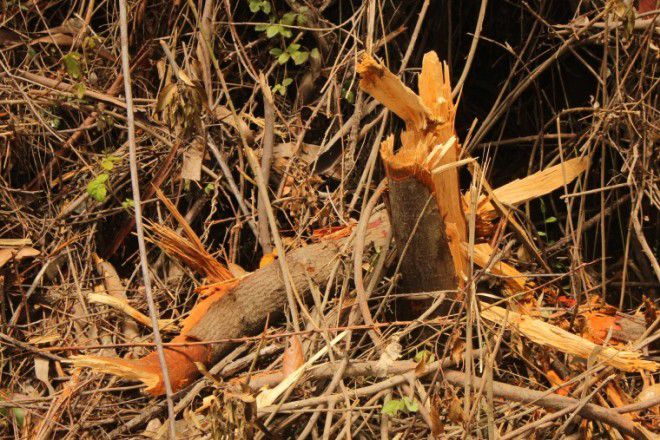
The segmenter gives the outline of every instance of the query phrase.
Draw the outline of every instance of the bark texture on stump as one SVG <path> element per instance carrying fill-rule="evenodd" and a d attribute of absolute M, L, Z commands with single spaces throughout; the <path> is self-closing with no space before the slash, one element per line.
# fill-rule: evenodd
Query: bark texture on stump
<path fill-rule="evenodd" d="M 431 191 L 417 179 L 411 177 L 399 181 L 389 180 L 389 192 L 390 212 L 393 230 L 401 263 L 401 271 L 404 275 L 401 282 L 402 292 L 418 292 L 455 289 L 458 283 L 451 254 L 445 232 L 445 227 Z"/>

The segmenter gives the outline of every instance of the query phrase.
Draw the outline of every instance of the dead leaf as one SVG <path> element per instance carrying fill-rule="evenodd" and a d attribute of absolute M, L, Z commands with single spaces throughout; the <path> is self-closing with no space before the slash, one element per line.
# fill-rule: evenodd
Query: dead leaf
<path fill-rule="evenodd" d="M 450 400 L 448 408 L 447 418 L 451 421 L 456 424 L 462 424 L 464 420 L 463 406 L 460 400 L 454 394 Z"/>
<path fill-rule="evenodd" d="M 8 262 L 13 259 L 19 261 L 25 258 L 29 258 L 37 256 L 41 253 L 37 250 L 31 247 L 23 247 L 17 250 L 15 249 L 8 249 L 4 248 L 0 249 L 0 269 Z"/>
<path fill-rule="evenodd" d="M 51 384 L 49 380 L 49 360 L 45 358 L 39 357 L 35 357 L 34 362 L 35 377 L 39 380 L 45 384 L 48 389 L 50 395 L 55 394 L 55 390 Z"/>
<path fill-rule="evenodd" d="M 302 345 L 298 336 L 292 336 L 287 339 L 287 347 L 284 352 L 282 363 L 282 371 L 285 377 L 292 373 L 297 369 L 304 364 L 304 357 Z"/>
<path fill-rule="evenodd" d="M 201 178 L 201 173 L 205 147 L 204 143 L 200 137 L 196 137 L 185 150 L 183 154 L 183 164 L 181 172 L 181 178 L 194 181 L 199 181 Z"/>
<path fill-rule="evenodd" d="M 401 355 L 402 347 L 399 342 L 399 338 L 395 334 L 391 339 L 381 354 L 379 359 L 376 364 L 375 369 L 376 373 L 381 376 L 385 376 L 389 368 L 393 363 L 394 361 L 398 360 Z"/>

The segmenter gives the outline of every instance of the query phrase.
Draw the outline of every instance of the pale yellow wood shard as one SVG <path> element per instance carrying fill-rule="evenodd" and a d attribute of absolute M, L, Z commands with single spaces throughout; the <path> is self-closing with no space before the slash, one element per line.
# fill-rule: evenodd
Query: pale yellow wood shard
<path fill-rule="evenodd" d="M 23 247 L 19 249 L 10 249 L 4 248 L 0 249 L 0 268 L 4 266 L 8 262 L 13 259 L 19 261 L 25 258 L 29 258 L 37 256 L 40 254 L 40 251 L 30 247 Z"/>
<path fill-rule="evenodd" d="M 574 158 L 557 165 L 550 167 L 524 178 L 515 180 L 494 190 L 493 192 L 496 198 L 505 205 L 515 205 L 540 197 L 558 189 L 572 181 L 586 170 L 590 161 L 586 158 Z M 496 216 L 496 210 L 490 202 L 484 199 L 480 202 L 477 210 L 480 215 L 487 218 L 492 218 Z"/>
<path fill-rule="evenodd" d="M 431 115 L 418 96 L 395 75 L 367 54 L 365 54 L 356 69 L 360 77 L 360 87 L 398 116 L 404 120 L 409 130 L 424 131 L 427 126 L 427 122 L 431 119 Z"/>
<path fill-rule="evenodd" d="M 87 298 L 90 303 L 94 303 L 107 305 L 121 311 L 135 320 L 144 326 L 151 327 L 152 325 L 151 319 L 130 305 L 125 298 L 118 297 L 107 294 L 89 293 Z M 161 331 L 176 332 L 179 330 L 178 326 L 170 319 L 159 319 L 158 322 Z"/>
<path fill-rule="evenodd" d="M 451 96 L 451 88 L 449 72 L 447 64 L 440 61 L 436 53 L 432 51 L 425 54 L 422 63 L 422 70 L 418 82 L 419 95 L 424 104 L 429 110 L 434 119 L 441 123 L 435 128 L 435 133 L 441 143 L 446 142 L 453 133 L 453 125 L 455 113 L 454 105 Z"/>
<path fill-rule="evenodd" d="M 441 112 L 438 104 L 442 101 L 446 104 L 445 94 L 443 92 L 445 80 L 443 66 L 435 52 L 428 52 L 423 57 L 421 73 L 418 80 L 418 88 L 420 97 L 429 110 L 436 116 L 443 116 L 447 119 L 447 111 Z"/>
<path fill-rule="evenodd" d="M 514 267 L 502 261 L 497 261 L 489 268 L 489 272 L 494 275 L 503 277 L 503 281 L 512 292 L 521 292 L 527 289 L 526 285 L 528 281 L 527 277 L 525 276 Z M 474 245 L 474 263 L 482 268 L 486 267 L 495 251 L 488 243 L 480 243 Z M 468 247 L 464 244 L 464 252 L 468 256 Z"/>
<path fill-rule="evenodd" d="M 659 364 L 653 361 L 643 359 L 641 354 L 637 352 L 617 349 L 613 347 L 602 346 L 546 322 L 512 311 L 508 311 L 503 308 L 485 303 L 480 303 L 481 307 L 480 317 L 519 333 L 537 344 L 555 349 L 564 353 L 586 359 L 593 358 L 598 362 L 628 372 L 649 371 L 654 372 L 658 370 Z"/>
<path fill-rule="evenodd" d="M 114 375 L 129 380 L 144 382 L 147 390 L 156 388 L 161 381 L 161 377 L 159 374 L 136 367 L 136 361 L 127 359 L 96 356 L 76 355 L 69 358 L 74 367 L 79 368 L 85 367 L 94 369 L 96 371 Z"/>

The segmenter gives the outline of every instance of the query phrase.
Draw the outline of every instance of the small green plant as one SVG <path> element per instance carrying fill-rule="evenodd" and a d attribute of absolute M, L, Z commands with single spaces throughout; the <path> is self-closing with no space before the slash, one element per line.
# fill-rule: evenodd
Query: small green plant
<path fill-rule="evenodd" d="M 122 203 L 122 208 L 127 210 L 132 209 L 135 207 L 135 203 L 133 199 L 129 198 L 126 198 Z"/>
<path fill-rule="evenodd" d="M 204 188 L 204 192 L 207 196 L 211 194 L 215 189 L 215 184 L 213 183 L 207 183 Z"/>
<path fill-rule="evenodd" d="M 386 402 L 385 403 L 382 408 L 382 413 L 391 416 L 396 416 L 400 411 L 410 413 L 414 413 L 419 410 L 419 406 L 417 402 L 413 399 L 409 397 L 405 397 L 401 399 L 393 399 Z"/>
<path fill-rule="evenodd" d="M 249 7 L 251 12 L 256 13 L 260 11 L 264 12 L 265 14 L 269 14 L 271 11 L 271 5 L 269 1 L 265 0 L 249 0 Z"/>
<path fill-rule="evenodd" d="M 110 177 L 109 172 L 113 170 L 116 162 L 120 161 L 121 159 L 112 155 L 106 155 L 101 161 L 100 165 L 104 172 L 100 173 L 87 184 L 87 191 L 88 195 L 97 201 L 102 203 L 106 200 L 108 191 L 107 188 L 107 183 Z"/>
<path fill-rule="evenodd" d="M 109 179 L 109 173 L 101 173 L 88 183 L 87 187 L 87 191 L 88 195 L 97 201 L 102 203 L 106 200 L 107 194 L 107 188 L 106 184 Z"/>
<path fill-rule="evenodd" d="M 291 38 L 292 34 L 291 30 L 279 23 L 271 22 L 272 23 L 267 23 L 256 25 L 255 29 L 258 31 L 265 31 L 268 38 L 272 38 L 278 35 L 280 35 L 285 38 Z"/>
<path fill-rule="evenodd" d="M 302 26 L 307 23 L 307 19 L 305 15 L 308 10 L 308 7 L 301 7 L 295 12 L 289 12 L 284 14 L 280 20 L 280 23 L 287 26 L 291 26 L 295 24 Z"/>
<path fill-rule="evenodd" d="M 270 38 L 280 35 L 284 38 L 292 38 L 292 31 L 288 28 L 295 25 L 302 26 L 307 22 L 306 13 L 308 8 L 302 7 L 297 10 L 299 11 L 285 13 L 280 19 L 276 21 L 275 17 L 270 17 L 270 23 L 264 23 L 256 25 L 255 29 L 260 32 L 266 32 L 267 37 Z M 262 11 L 266 13 L 270 13 L 271 5 L 267 1 L 261 0 L 250 0 L 250 8 L 252 12 Z"/>
<path fill-rule="evenodd" d="M 283 50 L 279 48 L 274 48 L 270 50 L 270 54 L 277 58 L 277 62 L 281 65 L 285 64 L 289 59 L 293 60 L 295 65 L 300 65 L 304 63 L 309 59 L 310 53 L 309 51 L 301 50 L 301 44 L 291 43 Z"/>
<path fill-rule="evenodd" d="M 113 155 L 109 155 L 104 157 L 101 161 L 101 166 L 104 170 L 108 171 L 112 171 L 116 162 L 120 161 L 121 159 Z"/>
<path fill-rule="evenodd" d="M 69 76 L 70 76 L 74 79 L 80 79 L 82 72 L 81 60 L 82 62 L 82 55 L 75 51 L 67 54 L 62 57 L 62 62 Z"/>
<path fill-rule="evenodd" d="M 285 95 L 287 91 L 287 87 L 293 82 L 293 79 L 289 78 L 284 78 L 281 83 L 275 84 L 272 88 L 272 92 L 275 93 L 281 93 L 279 94 L 283 96 Z"/>
<path fill-rule="evenodd" d="M 92 35 L 92 36 L 85 37 L 83 41 L 83 47 L 87 49 L 93 50 L 101 46 L 102 42 L 101 38 L 100 37 L 96 35 Z"/>

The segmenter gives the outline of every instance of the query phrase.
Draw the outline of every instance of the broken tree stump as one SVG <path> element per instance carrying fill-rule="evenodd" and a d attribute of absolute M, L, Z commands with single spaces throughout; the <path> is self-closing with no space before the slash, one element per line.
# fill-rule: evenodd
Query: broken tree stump
<path fill-rule="evenodd" d="M 396 76 L 366 53 L 356 68 L 360 76 L 360 87 L 405 121 L 406 129 L 400 136 L 401 146 L 395 154 L 393 135 L 381 144 L 381 155 L 389 183 L 389 210 L 398 251 L 401 259 L 401 289 L 405 292 L 422 292 L 442 290 L 455 291 L 449 298 L 458 299 L 465 280 L 466 259 L 461 250 L 461 244 L 466 241 L 466 226 L 459 186 L 457 165 L 460 154 L 460 148 L 453 128 L 455 111 L 452 101 L 448 67 L 441 63 L 433 51 L 424 56 L 418 96 Z"/>

